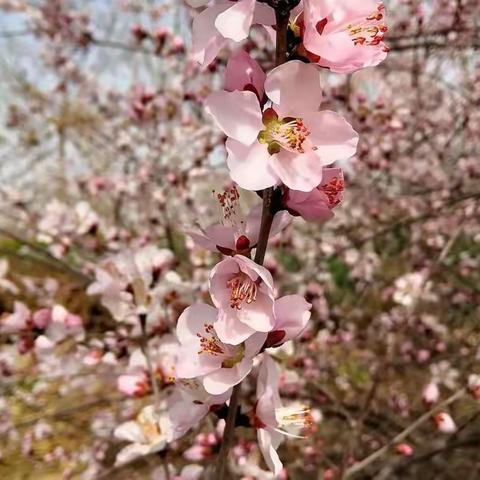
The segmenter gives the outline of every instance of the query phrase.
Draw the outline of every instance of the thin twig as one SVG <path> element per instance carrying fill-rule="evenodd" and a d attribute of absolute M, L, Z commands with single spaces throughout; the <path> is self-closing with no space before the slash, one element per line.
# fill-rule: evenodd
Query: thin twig
<path fill-rule="evenodd" d="M 147 365 L 148 370 L 153 392 L 155 410 L 158 414 L 160 406 L 160 393 L 157 382 L 154 368 L 150 353 L 148 342 L 148 337 L 146 329 L 146 315 L 139 315 L 139 321 L 141 329 L 141 335 L 140 344 L 141 350 L 146 359 Z"/>
<path fill-rule="evenodd" d="M 355 464 L 345 472 L 345 478 L 349 478 L 363 470 L 376 461 L 388 452 L 392 446 L 404 440 L 414 431 L 431 418 L 434 414 L 439 412 L 465 395 L 467 389 L 463 388 L 448 398 L 443 402 L 439 404 L 421 416 L 386 444 L 382 447 L 361 461 Z"/>

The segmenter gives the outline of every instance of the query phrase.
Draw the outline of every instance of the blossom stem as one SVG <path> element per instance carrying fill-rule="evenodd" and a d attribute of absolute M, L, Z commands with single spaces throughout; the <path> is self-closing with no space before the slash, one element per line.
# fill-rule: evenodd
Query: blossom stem
<path fill-rule="evenodd" d="M 374 462 L 387 453 L 388 453 L 391 447 L 407 438 L 410 434 L 426 422 L 435 414 L 455 402 L 466 394 L 466 389 L 463 388 L 452 395 L 429 411 L 425 413 L 416 420 L 386 444 L 359 462 L 347 469 L 343 477 L 346 479 L 350 478 L 367 467 Z"/>
<path fill-rule="evenodd" d="M 273 206 L 274 188 L 270 187 L 263 191 L 263 201 L 261 225 L 255 257 L 255 262 L 263 266 L 269 236 L 275 212 Z M 286 62 L 287 58 L 287 41 L 289 18 L 289 14 L 285 14 L 277 10 L 276 13 L 276 52 L 275 59 L 276 67 Z"/>
<path fill-rule="evenodd" d="M 233 387 L 232 393 L 230 398 L 229 407 L 225 428 L 223 434 L 223 439 L 217 461 L 215 480 L 224 480 L 226 469 L 226 463 L 228 458 L 228 454 L 234 437 L 235 423 L 239 403 L 241 384 L 238 384 Z"/>
<path fill-rule="evenodd" d="M 221 448 L 217 460 L 215 480 L 224 480 L 229 450 L 233 441 L 241 388 L 241 382 L 233 388 L 229 404 L 229 408 Z M 263 190 L 263 202 L 261 224 L 259 238 L 254 259 L 257 264 L 262 265 L 264 261 L 273 219 L 275 214 L 274 197 L 274 187 Z M 286 62 L 287 58 L 287 39 L 289 19 L 290 14 L 276 9 L 276 66 L 280 65 Z"/>
<path fill-rule="evenodd" d="M 141 350 L 146 360 L 148 370 L 153 392 L 154 399 L 155 411 L 158 412 L 160 404 L 160 394 L 157 383 L 149 348 L 148 343 L 148 337 L 146 329 L 146 319 L 145 315 L 139 315 L 139 319 L 141 330 L 141 337 L 140 344 Z"/>

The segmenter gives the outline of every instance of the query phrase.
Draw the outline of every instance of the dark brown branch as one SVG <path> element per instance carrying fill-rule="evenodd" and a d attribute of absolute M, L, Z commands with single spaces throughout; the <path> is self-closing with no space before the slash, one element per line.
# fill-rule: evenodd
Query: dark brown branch
<path fill-rule="evenodd" d="M 230 401 L 229 409 L 220 452 L 218 457 L 215 480 L 224 480 L 228 455 L 234 436 L 235 426 L 241 388 L 241 384 L 237 384 L 233 389 Z M 260 232 L 255 257 L 255 262 L 261 265 L 263 264 L 274 215 L 273 201 L 274 191 L 273 187 L 263 190 L 263 200 L 262 215 Z M 276 53 L 276 66 L 281 65 L 286 61 L 287 55 L 287 35 L 289 18 L 289 14 L 276 9 L 276 26 L 277 30 Z"/>

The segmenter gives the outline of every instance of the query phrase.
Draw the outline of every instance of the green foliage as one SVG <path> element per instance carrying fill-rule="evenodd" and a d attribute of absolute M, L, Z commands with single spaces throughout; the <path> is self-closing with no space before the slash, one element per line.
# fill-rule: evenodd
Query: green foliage
<path fill-rule="evenodd" d="M 281 249 L 278 254 L 277 259 L 282 267 L 288 272 L 292 273 L 296 273 L 301 271 L 303 265 L 299 257 L 291 250 Z"/>
<path fill-rule="evenodd" d="M 327 266 L 328 271 L 331 275 L 334 282 L 337 287 L 343 289 L 352 289 L 354 285 L 352 280 L 350 276 L 350 269 L 346 263 L 338 256 L 329 259 Z"/>

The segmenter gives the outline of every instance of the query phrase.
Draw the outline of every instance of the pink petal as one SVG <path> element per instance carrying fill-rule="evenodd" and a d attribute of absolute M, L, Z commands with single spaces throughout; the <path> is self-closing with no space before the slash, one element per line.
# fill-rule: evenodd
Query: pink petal
<path fill-rule="evenodd" d="M 305 300 L 301 295 L 288 295 L 276 300 L 274 305 L 275 319 L 275 325 L 274 330 L 283 330 L 287 333 L 282 342 L 295 338 L 304 330 L 311 316 L 311 311 L 312 305 Z"/>
<path fill-rule="evenodd" d="M 280 397 L 278 392 L 279 372 L 278 368 L 275 362 L 270 355 L 264 352 L 262 359 L 259 370 L 257 381 L 257 399 L 263 395 L 267 392 L 267 387 L 271 386 L 276 388 L 272 390 L 273 394 L 272 398 L 273 402 L 276 405 L 280 403 Z"/>
<path fill-rule="evenodd" d="M 195 244 L 197 246 L 213 252 L 217 252 L 216 246 L 211 239 L 197 232 L 193 232 L 187 231 L 187 235 L 191 237 Z"/>
<path fill-rule="evenodd" d="M 206 235 L 210 238 L 214 244 L 222 247 L 234 250 L 235 248 L 235 229 L 232 227 L 219 224 L 215 224 L 206 228 L 205 231 Z"/>
<path fill-rule="evenodd" d="M 259 446 L 266 463 L 275 476 L 278 476 L 281 472 L 283 468 L 283 465 L 280 459 L 276 450 L 281 442 L 281 436 L 276 432 L 272 430 L 268 429 L 259 429 L 257 432 Z"/>
<path fill-rule="evenodd" d="M 243 342 L 257 331 L 246 324 L 239 321 L 235 315 L 229 315 L 226 311 L 221 311 L 217 321 L 214 325 L 215 330 L 219 338 L 222 342 L 234 345 L 238 345 Z"/>
<path fill-rule="evenodd" d="M 278 424 L 275 414 L 274 389 L 269 379 L 265 390 L 262 395 L 258 395 L 257 391 L 257 398 L 258 398 L 255 412 L 258 417 L 263 423 L 269 427 L 276 428 Z"/>
<path fill-rule="evenodd" d="M 206 110 L 214 119 L 218 127 L 223 130 L 226 135 L 246 145 L 250 145 L 255 142 L 260 131 L 263 130 L 262 115 L 258 99 L 254 93 L 248 91 L 244 92 L 238 91 L 230 92 L 223 91 L 214 93 L 208 97 L 205 103 Z"/>
<path fill-rule="evenodd" d="M 264 87 L 266 75 L 258 63 L 250 57 L 250 55 L 243 50 L 239 50 L 238 52 L 230 57 L 225 70 L 225 90 L 229 91 L 240 90 L 245 90 L 247 86 L 252 86 L 258 95 L 260 101 L 264 95 Z"/>
<path fill-rule="evenodd" d="M 238 264 L 233 258 L 226 258 L 215 266 L 210 273 L 209 284 L 209 290 L 213 304 L 219 308 L 229 303 L 230 291 L 226 285 L 227 280 L 232 277 L 240 271 Z"/>
<path fill-rule="evenodd" d="M 208 374 L 217 370 L 221 367 L 222 358 L 203 353 L 199 353 L 200 349 L 200 345 L 198 339 L 197 340 L 182 344 L 179 350 L 177 361 L 175 367 L 175 372 L 178 377 L 187 379 L 194 378 Z"/>
<path fill-rule="evenodd" d="M 228 41 L 221 36 L 215 26 L 215 22 L 218 15 L 230 7 L 230 1 L 209 7 L 199 14 L 195 16 L 192 28 L 192 50 L 194 59 L 204 65 L 210 64 L 214 59 L 220 50 Z"/>
<path fill-rule="evenodd" d="M 239 383 L 248 375 L 252 368 L 253 362 L 251 358 L 244 358 L 243 360 L 232 368 L 223 368 L 208 374 L 204 377 L 203 382 L 204 387 L 207 392 L 213 395 L 219 395 L 227 391 L 231 387 Z"/>
<path fill-rule="evenodd" d="M 257 355 L 260 351 L 264 344 L 267 337 L 267 333 L 257 333 L 249 337 L 245 342 L 245 357 L 251 358 Z"/>
<path fill-rule="evenodd" d="M 329 204 L 328 197 L 322 192 L 316 188 L 309 192 L 302 192 L 289 189 L 287 201 L 287 206 L 292 213 L 299 215 L 305 220 L 311 222 L 318 222 L 322 223 L 331 219 L 334 215 Z"/>
<path fill-rule="evenodd" d="M 356 153 L 359 138 L 358 135 L 348 122 L 340 115 L 335 112 L 329 111 L 322 111 L 308 114 L 303 118 L 306 126 L 311 132 L 309 139 L 317 148 L 316 153 L 320 156 L 322 165 L 327 165 L 342 159 L 348 159 Z M 297 190 L 303 190 L 298 187 Z"/>
<path fill-rule="evenodd" d="M 311 150 L 306 150 L 305 153 L 297 154 L 282 149 L 279 153 L 272 156 L 270 161 L 272 168 L 285 185 L 294 190 L 298 190 L 308 192 L 312 190 L 321 182 L 322 176 L 322 162 L 318 156 L 318 152 Z"/>
<path fill-rule="evenodd" d="M 244 256 L 240 255 L 236 255 L 234 259 L 237 263 L 241 271 L 245 273 L 255 280 L 256 276 L 261 278 L 265 285 L 269 291 L 269 294 L 272 299 L 274 298 L 273 289 L 274 291 L 274 283 L 273 278 L 270 272 L 264 267 L 256 263 L 252 260 Z"/>
<path fill-rule="evenodd" d="M 216 321 L 218 314 L 218 310 L 207 304 L 198 303 L 188 307 L 183 311 L 178 320 L 176 331 L 177 337 L 181 344 L 184 344 L 192 341 L 198 339 L 197 334 L 198 333 L 203 330 L 204 324 L 212 324 Z"/>
<path fill-rule="evenodd" d="M 220 14 L 216 17 L 215 25 L 218 31 L 226 38 L 239 42 L 248 37 L 250 29 L 253 19 L 256 1 L 254 0 L 241 0 Z"/>
<path fill-rule="evenodd" d="M 310 64 L 306 64 L 298 60 L 294 60 L 277 67 L 268 74 L 265 84 L 265 89 L 267 96 L 271 99 L 274 104 L 274 108 L 280 117 L 303 117 L 305 113 L 317 111 L 320 106 L 323 97 L 320 80 L 320 73 L 317 66 Z"/>
<path fill-rule="evenodd" d="M 240 187 L 249 190 L 261 190 L 278 184 L 278 177 L 269 165 L 270 156 L 265 146 L 256 141 L 252 145 L 248 146 L 229 138 L 226 143 L 227 152 L 228 152 L 227 164 L 230 170 L 230 176 Z"/>
<path fill-rule="evenodd" d="M 256 2 L 256 6 L 254 14 L 253 23 L 267 26 L 271 26 L 276 24 L 275 11 L 269 6 L 262 3 Z"/>
<path fill-rule="evenodd" d="M 274 326 L 273 313 L 273 300 L 264 295 L 258 295 L 256 300 L 249 305 L 243 306 L 241 310 L 234 311 L 234 314 L 238 321 L 248 326 L 253 330 L 259 332 L 270 332 Z"/>
<path fill-rule="evenodd" d="M 271 228 L 270 237 L 272 238 L 283 231 L 292 221 L 292 216 L 286 211 L 281 211 L 276 214 L 273 220 Z"/>
<path fill-rule="evenodd" d="M 313 0 L 305 0 L 305 32 L 303 41 L 307 50 L 321 57 L 319 64 L 339 73 L 352 73 L 361 68 L 377 65 L 387 57 L 385 46 L 382 41 L 377 45 L 356 45 L 347 30 L 347 25 L 362 25 L 370 15 L 377 12 L 378 1 L 372 0 L 367 0 L 360 2 L 352 2 L 348 0 L 341 0 L 322 2 L 317 2 Z M 326 24 L 320 33 L 317 28 L 318 22 L 324 19 L 328 19 Z"/>
<path fill-rule="evenodd" d="M 246 234 L 253 245 L 256 245 L 261 227 L 262 205 L 260 204 L 251 209 L 247 219 Z M 291 215 L 286 211 L 276 212 L 273 220 L 270 234 L 270 238 L 272 238 L 283 230 L 291 223 L 292 219 Z"/>

